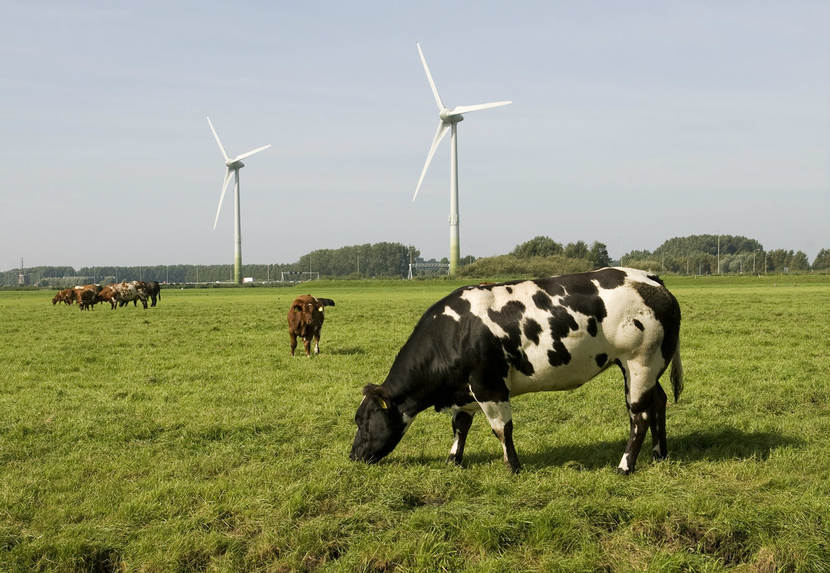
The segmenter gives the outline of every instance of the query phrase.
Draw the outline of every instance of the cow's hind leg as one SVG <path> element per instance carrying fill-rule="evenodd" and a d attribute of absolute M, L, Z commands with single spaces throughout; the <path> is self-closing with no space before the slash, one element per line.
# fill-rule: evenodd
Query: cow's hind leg
<path fill-rule="evenodd" d="M 652 454 L 654 460 L 663 460 L 667 455 L 666 428 L 666 412 L 667 396 L 658 381 L 652 392 L 651 407 L 649 411 L 649 423 L 652 436 L 652 443 L 653 447 Z"/>
<path fill-rule="evenodd" d="M 636 462 L 646 434 L 652 422 L 650 420 L 656 409 L 654 405 L 655 397 L 658 393 L 656 389 L 656 375 L 650 367 L 632 361 L 627 363 L 618 363 L 624 375 L 626 403 L 629 415 L 630 428 L 628 441 L 623 455 L 617 469 L 621 474 L 631 474 L 635 469 Z M 663 432 L 666 426 L 662 422 Z M 658 445 L 659 443 L 659 429 L 658 431 Z"/>
<path fill-rule="evenodd" d="M 487 419 L 494 434 L 500 441 L 503 447 L 504 461 L 513 473 L 519 473 L 521 466 L 515 448 L 512 435 L 513 429 L 512 410 L 509 400 L 504 401 L 478 402 Z"/>
<path fill-rule="evenodd" d="M 460 409 L 454 409 L 452 417 L 452 426 L 454 437 L 454 441 L 449 453 L 448 462 L 461 466 L 466 440 L 473 418 L 473 414 Z"/>
<path fill-rule="evenodd" d="M 290 341 L 290 355 L 294 357 L 296 346 L 297 348 L 297 337 L 295 333 L 290 331 L 289 335 Z"/>

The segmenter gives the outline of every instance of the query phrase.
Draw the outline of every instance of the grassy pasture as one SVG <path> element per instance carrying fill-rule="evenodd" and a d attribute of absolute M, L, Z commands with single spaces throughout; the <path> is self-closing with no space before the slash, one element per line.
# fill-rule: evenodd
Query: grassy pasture
<path fill-rule="evenodd" d="M 0 292 L 0 571 L 227 571 L 345 570 L 350 571 L 609 571 L 648 570 L 829 571 L 830 563 L 830 280 L 820 277 L 668 278 L 684 312 L 681 339 L 687 386 L 680 401 L 667 409 L 669 460 L 652 464 L 647 441 L 634 476 L 615 474 L 628 430 L 620 373 L 610 370 L 574 392 L 529 394 L 514 400 L 515 439 L 524 472 L 513 477 L 501 462 L 501 448 L 480 414 L 472 424 L 463 470 L 444 464 L 452 436 L 448 416 L 424 411 L 394 452 L 383 462 L 372 467 L 348 461 L 361 386 L 383 380 L 394 357 L 424 309 L 457 285 L 450 282 L 318 282 L 291 289 L 165 290 L 158 308 L 84 311 L 50 304 L 52 291 Z M 285 313 L 293 296 L 307 292 L 336 299 L 337 307 L 328 310 L 319 357 L 289 357 Z"/>

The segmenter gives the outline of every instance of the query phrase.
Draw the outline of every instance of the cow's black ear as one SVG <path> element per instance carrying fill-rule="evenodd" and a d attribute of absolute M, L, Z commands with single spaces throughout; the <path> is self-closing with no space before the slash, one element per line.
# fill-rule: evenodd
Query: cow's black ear
<path fill-rule="evenodd" d="M 325 298 L 318 298 L 318 301 L 324 306 L 335 306 L 335 302 L 331 299 Z"/>
<path fill-rule="evenodd" d="M 372 384 L 368 384 L 363 388 L 363 393 L 365 397 L 374 401 L 379 404 L 382 409 L 387 410 L 389 407 L 385 389 L 383 386 Z"/>

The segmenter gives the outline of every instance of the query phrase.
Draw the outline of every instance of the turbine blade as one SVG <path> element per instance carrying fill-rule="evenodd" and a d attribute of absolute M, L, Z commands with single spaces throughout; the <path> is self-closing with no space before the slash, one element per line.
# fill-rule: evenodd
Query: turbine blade
<path fill-rule="evenodd" d="M 223 201 L 227 188 L 229 182 L 231 178 L 233 171 L 229 167 L 227 170 L 222 189 L 214 222 L 213 226 L 213 230 L 215 230 Z"/>
<path fill-rule="evenodd" d="M 254 155 L 254 154 L 271 147 L 271 144 L 270 144 L 257 148 L 246 153 L 239 155 L 231 161 L 236 161 L 241 160 L 250 156 Z"/>
<path fill-rule="evenodd" d="M 501 101 L 467 106 L 459 106 L 454 108 L 451 112 L 446 115 L 450 116 L 476 111 L 504 106 L 512 103 L 512 101 Z"/>
<path fill-rule="evenodd" d="M 213 126 L 211 120 L 207 117 L 208 122 L 211 130 L 220 149 L 226 161 L 228 160 L 227 154 Z"/>
<path fill-rule="evenodd" d="M 441 140 L 442 140 L 448 129 L 450 124 L 440 121 L 422 171 L 412 200 L 414 202 L 431 161 Z"/>
<path fill-rule="evenodd" d="M 437 105 L 439 109 L 439 111 L 443 111 L 445 108 L 440 97 L 436 86 L 434 82 L 429 69 L 425 58 L 420 46 L 416 41 L 416 45 L 425 71 L 435 99 Z"/>

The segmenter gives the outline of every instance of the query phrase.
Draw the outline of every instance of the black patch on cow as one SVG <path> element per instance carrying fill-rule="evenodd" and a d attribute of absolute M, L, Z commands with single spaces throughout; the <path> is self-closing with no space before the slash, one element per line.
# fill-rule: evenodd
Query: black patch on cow
<path fill-rule="evenodd" d="M 488 317 L 508 334 L 508 337 L 517 347 L 520 342 L 520 334 L 519 325 L 524 314 L 525 306 L 521 301 L 511 300 L 504 305 L 499 311 L 488 309 Z"/>
<path fill-rule="evenodd" d="M 505 331 L 508 337 L 502 339 L 503 346 L 510 359 L 510 363 L 522 373 L 529 376 L 534 373 L 534 369 L 521 347 L 520 326 L 525 310 L 525 306 L 521 301 L 511 300 L 498 311 L 488 308 L 488 317 Z"/>
<path fill-rule="evenodd" d="M 542 290 L 538 290 L 532 297 L 534 304 L 541 310 L 548 312 L 554 307 L 553 303 L 550 297 Z"/>
<path fill-rule="evenodd" d="M 625 271 L 615 268 L 605 268 L 591 273 L 593 279 L 597 280 L 601 288 L 606 289 L 613 289 L 622 286 L 624 283 L 627 275 Z"/>
<path fill-rule="evenodd" d="M 547 355 L 550 365 L 556 367 L 561 366 L 569 363 L 571 359 L 571 355 L 561 340 L 554 340 L 553 345 L 553 349 L 548 351 Z"/>
<path fill-rule="evenodd" d="M 604 353 L 603 353 L 596 355 L 595 359 L 598 367 L 602 368 L 606 363 L 608 359 L 608 355 Z"/>
<path fill-rule="evenodd" d="M 561 277 L 553 277 L 545 279 L 541 279 L 533 281 L 537 286 L 551 296 L 561 296 L 565 294 L 564 288 L 556 281 Z"/>
<path fill-rule="evenodd" d="M 638 319 L 634 319 L 633 322 L 634 326 L 640 330 L 640 331 L 644 331 L 644 326 Z"/>
<path fill-rule="evenodd" d="M 604 289 L 613 289 L 624 285 L 627 274 L 623 271 L 615 268 L 605 268 L 597 271 L 567 275 L 534 281 L 534 283 L 551 296 L 562 296 L 561 304 L 573 310 L 589 317 L 593 317 L 600 323 L 607 315 L 605 305 L 599 294 L 597 284 Z M 534 300 L 539 307 L 543 308 L 538 300 Z"/>
<path fill-rule="evenodd" d="M 512 294 L 513 290 L 512 291 L 512 287 L 508 287 L 510 286 L 506 287 L 506 290 L 508 294 Z"/>
<path fill-rule="evenodd" d="M 646 277 L 653 281 L 658 283 L 662 286 L 664 286 L 664 282 L 656 275 L 652 275 L 650 274 Z"/>
<path fill-rule="evenodd" d="M 570 363 L 571 355 L 561 340 L 567 337 L 571 331 L 578 329 L 578 324 L 572 315 L 562 306 L 555 306 L 550 309 L 551 317 L 549 320 L 549 324 L 553 341 L 553 349 L 548 351 L 548 361 L 553 366 L 559 366 Z"/>
<path fill-rule="evenodd" d="M 537 345 L 539 344 L 540 340 L 539 336 L 542 330 L 541 325 L 536 321 L 532 319 L 526 319 L 523 329 L 525 337 L 533 342 Z"/>
<path fill-rule="evenodd" d="M 470 312 L 471 306 L 470 302 L 464 299 L 459 296 L 455 296 L 445 300 L 445 305 L 455 312 L 460 316 L 464 316 Z M 442 308 L 440 312 L 443 312 L 443 306 Z"/>
<path fill-rule="evenodd" d="M 667 364 L 673 356 L 678 344 L 680 322 L 681 318 L 679 306 L 674 296 L 664 287 L 655 286 L 645 283 L 635 282 L 631 285 L 637 290 L 644 302 L 653 312 L 656 319 L 663 328 L 664 334 L 661 346 L 661 353 Z"/>
<path fill-rule="evenodd" d="M 597 323 L 595 317 L 589 317 L 587 325 L 587 331 L 591 337 L 595 337 L 597 334 Z"/>
<path fill-rule="evenodd" d="M 567 309 L 561 306 L 557 306 L 550 309 L 551 317 L 549 321 L 552 337 L 559 339 L 567 337 L 571 330 L 578 330 L 578 324 L 572 315 L 568 313 Z"/>

